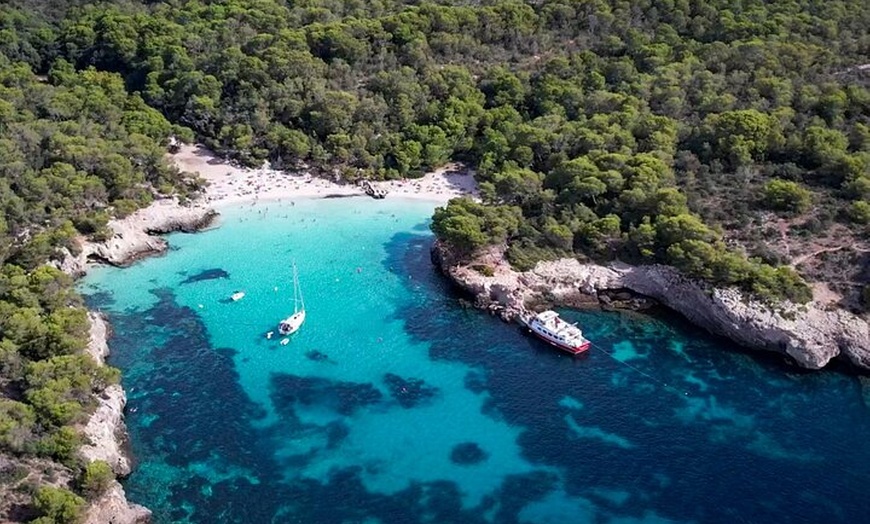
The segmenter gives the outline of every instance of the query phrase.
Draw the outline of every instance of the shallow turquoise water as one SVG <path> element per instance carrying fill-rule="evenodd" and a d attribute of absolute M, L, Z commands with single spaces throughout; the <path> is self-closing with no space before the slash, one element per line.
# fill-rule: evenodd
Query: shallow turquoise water
<path fill-rule="evenodd" d="M 429 261 L 431 204 L 402 200 L 332 199 L 225 209 L 221 228 L 196 235 L 171 235 L 172 252 L 123 270 L 100 267 L 81 284 L 91 304 L 107 312 L 117 332 L 111 342 L 113 364 L 121 368 L 130 399 L 127 418 L 139 467 L 124 484 L 131 499 L 154 509 L 157 522 L 766 522 L 773 521 L 832 522 L 861 520 L 867 512 L 862 488 L 870 478 L 870 417 L 857 379 L 834 373 L 802 373 L 783 367 L 777 360 L 752 358 L 675 320 L 596 312 L 564 312 L 580 321 L 591 338 L 618 361 L 597 350 L 576 359 L 560 353 L 479 312 L 463 310 Z M 263 336 L 293 309 L 291 261 L 297 265 L 309 315 L 304 326 L 285 347 Z M 240 302 L 225 300 L 237 289 L 247 294 Z"/>

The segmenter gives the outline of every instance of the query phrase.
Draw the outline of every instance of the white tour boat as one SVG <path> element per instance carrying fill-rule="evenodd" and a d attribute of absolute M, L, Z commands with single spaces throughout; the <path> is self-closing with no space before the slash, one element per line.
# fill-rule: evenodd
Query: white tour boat
<path fill-rule="evenodd" d="M 294 262 L 293 267 L 294 297 L 294 313 L 279 323 L 278 330 L 281 335 L 291 335 L 297 331 L 305 321 L 306 315 L 303 298 L 299 284 L 297 270 Z"/>
<path fill-rule="evenodd" d="M 590 347 L 591 342 L 584 337 L 580 328 L 561 319 L 556 311 L 548 310 L 536 315 L 526 324 L 530 331 L 543 340 L 563 350 L 576 355 L 585 351 Z"/>

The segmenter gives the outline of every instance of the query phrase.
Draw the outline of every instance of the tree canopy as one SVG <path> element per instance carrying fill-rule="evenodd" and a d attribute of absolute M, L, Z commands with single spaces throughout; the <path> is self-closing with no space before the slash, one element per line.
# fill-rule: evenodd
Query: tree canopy
<path fill-rule="evenodd" d="M 89 412 L 93 394 L 112 380 L 80 354 L 87 338 L 85 315 L 67 277 L 41 265 L 76 247 L 75 236 L 105 237 L 108 219 L 131 212 L 161 194 L 188 195 L 197 188 L 163 160 L 169 136 L 201 141 L 219 153 L 246 165 L 329 167 L 348 179 L 415 177 L 452 159 L 474 166 L 484 202 L 457 200 L 434 213 L 433 231 L 465 254 L 491 244 L 505 244 L 510 262 L 522 269 L 556 256 L 671 264 L 691 276 L 720 285 L 736 285 L 763 298 L 805 301 L 811 297 L 805 279 L 827 281 L 854 310 L 868 305 L 870 200 L 870 72 L 860 67 L 870 55 L 870 3 L 863 0 L 688 1 L 656 0 L 380 0 L 376 2 L 239 0 L 9 0 L 0 7 L 0 381 L 9 395 L 0 402 L 0 446 L 4 452 L 39 455 L 70 463 L 77 436 L 70 427 Z M 849 257 L 822 257 L 794 268 L 785 264 L 798 253 L 812 255 L 819 245 L 858 247 Z M 76 500 L 48 493 L 43 498 L 44 519 L 75 513 Z"/>

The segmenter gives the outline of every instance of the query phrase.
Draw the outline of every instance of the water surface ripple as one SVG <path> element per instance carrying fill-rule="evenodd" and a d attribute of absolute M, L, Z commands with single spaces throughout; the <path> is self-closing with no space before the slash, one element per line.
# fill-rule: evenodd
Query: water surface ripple
<path fill-rule="evenodd" d="M 833 372 L 804 373 L 784 367 L 777 359 L 749 356 L 674 319 L 601 312 L 564 312 L 616 359 L 597 351 L 572 359 L 477 311 L 464 310 L 429 261 L 431 204 L 397 200 L 336 199 L 231 208 L 223 212 L 223 227 L 198 235 L 171 235 L 172 252 L 123 270 L 100 267 L 80 284 L 92 307 L 106 311 L 114 327 L 111 363 L 121 368 L 129 399 L 127 419 L 139 468 L 124 482 L 129 498 L 154 510 L 156 522 L 322 523 L 855 522 L 867 517 L 863 488 L 870 479 L 870 419 L 858 379 Z M 291 262 L 296 260 L 309 314 L 305 325 L 285 347 L 263 335 L 292 310 Z M 241 302 L 225 300 L 237 289 L 247 293 Z"/>

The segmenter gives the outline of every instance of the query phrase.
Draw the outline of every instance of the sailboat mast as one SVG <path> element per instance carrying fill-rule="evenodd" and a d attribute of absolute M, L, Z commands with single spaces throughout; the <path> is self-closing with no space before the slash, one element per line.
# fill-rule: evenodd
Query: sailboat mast
<path fill-rule="evenodd" d="M 295 261 L 293 263 L 293 278 L 294 300 L 294 313 L 298 312 L 298 294 L 297 271 Z"/>
<path fill-rule="evenodd" d="M 298 274 L 296 270 L 294 264 L 295 286 L 296 290 L 295 295 L 298 295 L 299 302 L 301 311 L 304 311 L 305 307 L 304 306 L 304 301 L 299 283 Z"/>

